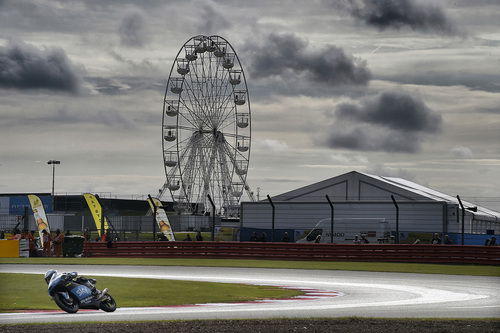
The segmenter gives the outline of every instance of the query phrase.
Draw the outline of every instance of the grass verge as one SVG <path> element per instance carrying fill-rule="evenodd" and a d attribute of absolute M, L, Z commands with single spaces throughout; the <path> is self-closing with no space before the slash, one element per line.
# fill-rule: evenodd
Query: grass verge
<path fill-rule="evenodd" d="M 104 277 L 98 276 L 96 286 L 100 289 L 107 287 L 119 306 L 124 307 L 162 306 L 223 302 L 225 303 L 251 301 L 260 299 L 285 298 L 301 295 L 302 291 L 285 289 L 276 287 L 235 284 L 152 279 Z M 22 274 L 0 273 L 0 312 L 24 309 L 59 309 L 47 294 L 47 286 L 41 274 Z"/>
<path fill-rule="evenodd" d="M 188 266 L 211 267 L 240 267 L 263 268 L 302 269 L 337 270 L 360 271 L 387 272 L 417 273 L 436 274 L 465 275 L 480 276 L 500 276 L 500 266 L 473 265 L 431 264 L 405 263 L 361 262 L 334 262 L 300 261 L 256 260 L 209 259 L 181 259 L 151 258 L 0 258 L 0 264 L 36 264 L 59 265 L 126 265 L 149 266 Z"/>

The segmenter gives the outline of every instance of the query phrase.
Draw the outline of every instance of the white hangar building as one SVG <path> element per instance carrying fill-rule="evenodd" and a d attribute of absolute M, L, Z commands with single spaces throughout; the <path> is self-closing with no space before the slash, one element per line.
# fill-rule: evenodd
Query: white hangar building
<path fill-rule="evenodd" d="M 399 229 L 401 242 L 411 242 L 416 237 L 432 237 L 433 232 L 449 236 L 454 244 L 461 243 L 462 219 L 462 211 L 457 198 L 401 178 L 384 177 L 354 171 L 284 193 L 271 198 L 275 208 L 274 231 L 274 241 L 280 241 L 286 231 L 293 242 L 315 227 L 320 220 L 331 219 L 331 207 L 326 198 L 326 194 L 333 204 L 335 225 L 339 226 L 343 223 L 352 225 L 353 232 L 360 231 L 354 224 L 372 220 L 383 221 L 394 238 L 396 227 L 396 208 L 391 198 L 393 195 L 399 207 Z M 487 237 L 500 233 L 500 213 L 462 200 L 465 210 L 464 222 L 465 244 L 482 245 Z M 265 233 L 268 241 L 272 241 L 272 207 L 268 199 L 257 202 L 245 202 L 241 203 L 240 222 L 240 240 L 247 241 L 254 232 L 258 235 Z"/>

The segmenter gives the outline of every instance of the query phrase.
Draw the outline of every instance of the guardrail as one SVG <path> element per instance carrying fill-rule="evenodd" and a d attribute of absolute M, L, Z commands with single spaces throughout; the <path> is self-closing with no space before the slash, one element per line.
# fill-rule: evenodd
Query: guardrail
<path fill-rule="evenodd" d="M 153 258 L 202 258 L 296 260 L 327 261 L 368 261 L 391 262 L 440 263 L 457 263 L 495 265 L 500 265 L 500 247 L 472 246 L 444 245 L 377 245 L 373 244 L 361 245 L 313 244 L 279 243 L 232 242 L 113 242 L 110 247 L 104 242 L 85 242 L 83 256 L 88 257 L 130 257 Z"/>

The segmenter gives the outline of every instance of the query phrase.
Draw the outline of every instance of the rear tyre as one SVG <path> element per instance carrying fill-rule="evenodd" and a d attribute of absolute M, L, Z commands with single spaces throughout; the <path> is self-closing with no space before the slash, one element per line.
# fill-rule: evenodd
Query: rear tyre
<path fill-rule="evenodd" d="M 79 306 L 77 302 L 70 296 L 69 300 L 65 300 L 67 299 L 61 294 L 57 292 L 54 297 L 54 300 L 57 305 L 64 311 L 70 313 L 75 313 L 79 310 Z"/>
<path fill-rule="evenodd" d="M 100 309 L 106 312 L 113 312 L 115 311 L 117 306 L 115 301 L 111 295 L 107 294 L 104 298 L 102 302 L 100 304 Z"/>

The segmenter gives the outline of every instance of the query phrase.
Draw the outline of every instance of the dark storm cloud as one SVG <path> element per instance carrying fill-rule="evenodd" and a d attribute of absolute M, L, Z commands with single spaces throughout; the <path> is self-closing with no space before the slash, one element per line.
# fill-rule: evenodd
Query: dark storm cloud
<path fill-rule="evenodd" d="M 382 93 L 374 97 L 365 98 L 359 105 L 348 103 L 339 104 L 333 115 L 335 119 L 325 143 L 332 148 L 347 148 L 345 149 L 413 153 L 419 150 L 422 141 L 427 134 L 440 132 L 442 121 L 441 116 L 430 109 L 419 99 L 404 92 L 392 91 Z"/>
<path fill-rule="evenodd" d="M 294 74 L 296 79 L 305 78 L 309 81 L 335 86 L 344 85 L 366 85 L 372 76 L 364 61 L 348 55 L 340 48 L 330 45 L 322 49 L 316 50 L 309 46 L 308 42 L 291 34 L 277 34 L 273 33 L 262 39 L 260 44 L 248 43 L 245 47 L 250 57 L 250 71 L 253 78 L 264 78 Z"/>
<path fill-rule="evenodd" d="M 486 72 L 489 68 L 480 68 L 479 65 L 471 70 L 466 69 L 457 71 L 450 72 L 442 69 L 432 70 L 425 70 L 421 69 L 417 72 L 406 72 L 402 71 L 396 74 L 386 74 L 376 75 L 375 79 L 386 80 L 406 84 L 430 85 L 441 86 L 454 86 L 461 85 L 469 88 L 472 90 L 478 90 L 496 93 L 500 91 L 500 74 L 496 73 L 493 65 L 490 72 Z M 491 63 L 485 62 L 484 67 L 488 66 Z"/>
<path fill-rule="evenodd" d="M 358 122 L 365 122 L 387 127 L 397 130 L 416 132 L 435 132 L 440 129 L 441 121 L 441 116 L 435 113 L 431 110 L 420 100 L 406 93 L 400 92 L 384 92 L 374 98 L 369 99 L 363 102 L 361 106 L 345 103 L 339 105 L 335 113 L 337 119 Z"/>
<path fill-rule="evenodd" d="M 197 30 L 196 33 L 201 34 L 207 35 L 216 34 L 223 30 L 230 28 L 232 24 L 220 10 L 214 2 L 208 1 L 200 5 L 199 10 L 199 14 L 195 18 L 195 26 Z"/>
<path fill-rule="evenodd" d="M 340 3 L 334 2 L 335 6 L 339 6 L 346 10 L 355 18 L 368 25 L 373 26 L 381 30 L 390 29 L 394 29 L 409 28 L 415 31 L 428 32 L 449 35 L 457 34 L 458 32 L 455 26 L 448 18 L 443 10 L 439 7 L 433 5 L 420 3 L 413 0 L 346 0 Z"/>
<path fill-rule="evenodd" d="M 140 47 L 146 44 L 148 40 L 147 32 L 145 27 L 144 18 L 142 14 L 138 12 L 133 12 L 126 15 L 121 22 L 119 28 L 120 43 L 123 45 L 133 47 Z"/>
<path fill-rule="evenodd" d="M 19 42 L 11 42 L 5 46 L 0 46 L 0 88 L 27 89 L 46 89 L 56 91 L 62 91 L 76 93 L 79 91 L 81 82 L 79 74 L 62 49 L 58 48 L 51 48 L 39 49 L 31 45 Z"/>

